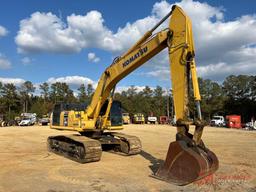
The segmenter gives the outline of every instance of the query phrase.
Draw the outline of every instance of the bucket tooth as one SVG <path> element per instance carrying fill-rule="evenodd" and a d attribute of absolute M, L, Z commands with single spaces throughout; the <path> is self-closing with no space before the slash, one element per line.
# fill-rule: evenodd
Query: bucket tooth
<path fill-rule="evenodd" d="M 215 154 L 207 148 L 198 146 L 192 146 L 188 143 L 184 141 L 177 141 L 170 143 L 166 159 L 164 163 L 158 170 L 154 176 L 162 180 L 178 185 L 185 185 L 195 181 L 201 179 L 206 176 L 213 174 L 218 168 L 219 163 L 217 158 Z"/>

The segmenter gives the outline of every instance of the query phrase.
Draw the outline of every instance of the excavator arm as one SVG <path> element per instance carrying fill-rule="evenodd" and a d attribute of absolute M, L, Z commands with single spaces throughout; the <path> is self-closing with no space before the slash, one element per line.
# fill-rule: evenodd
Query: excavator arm
<path fill-rule="evenodd" d="M 167 47 L 167 41 L 169 34 L 169 30 L 165 30 L 156 34 L 150 39 L 145 39 L 146 42 L 141 43 L 140 45 L 129 52 L 118 58 L 113 62 L 111 66 L 106 69 L 102 75 L 99 81 L 91 102 L 86 111 L 86 112 L 90 118 L 97 118 L 100 110 L 105 101 L 109 98 L 111 91 L 119 81 L 154 56 L 162 50 Z"/>
<path fill-rule="evenodd" d="M 97 120 L 101 107 L 108 98 L 109 100 L 109 109 L 112 102 L 112 97 L 109 97 L 111 92 L 119 81 L 163 50 L 168 47 L 168 51 L 170 64 L 170 74 L 172 81 L 172 87 L 175 113 L 177 120 L 177 130 L 176 141 L 170 144 L 165 163 L 160 168 L 155 175 L 156 177 L 179 185 L 183 185 L 199 179 L 212 173 L 218 169 L 218 160 L 216 156 L 213 152 L 206 148 L 201 138 L 204 126 L 202 122 L 202 118 L 200 106 L 200 95 L 196 71 L 194 42 L 193 38 L 191 21 L 181 8 L 177 6 L 173 6 L 171 12 L 149 31 L 131 48 L 123 55 L 115 59 L 113 63 L 105 71 L 101 77 L 91 103 L 86 112 L 91 119 Z M 192 80 L 193 92 L 197 112 L 197 116 L 196 120 L 191 122 L 189 119 L 189 99 L 190 79 Z M 154 30 L 169 17 L 171 16 L 168 28 L 152 35 Z M 189 131 L 189 125 L 195 124 L 195 130 L 193 136 Z M 110 110 L 106 110 L 105 119 L 102 128 L 106 125 L 106 119 Z"/>
<path fill-rule="evenodd" d="M 112 100 L 116 84 L 122 79 L 156 55 L 164 49 L 168 47 L 168 52 L 170 64 L 170 73 L 172 81 L 172 87 L 175 113 L 177 120 L 177 128 L 176 141 L 172 142 L 169 147 L 165 162 L 153 176 L 180 185 L 184 185 L 204 177 L 216 171 L 218 167 L 218 160 L 213 152 L 206 148 L 201 138 L 204 126 L 202 120 L 200 105 L 200 97 L 196 72 L 194 43 L 193 38 L 191 21 L 179 6 L 173 6 L 171 12 L 169 13 L 140 39 L 137 43 L 121 56 L 116 58 L 113 62 L 104 72 L 100 78 L 90 104 L 84 113 L 83 123 L 73 129 L 85 134 L 88 130 L 101 132 L 109 126 L 107 122 L 112 104 Z M 99 144 L 94 141 L 86 141 L 72 137 L 57 136 L 59 137 L 52 137 L 48 139 L 51 150 L 60 153 L 64 153 L 68 158 L 78 159 L 79 162 L 86 162 L 99 160 L 100 154 L 97 158 L 85 155 L 86 147 L 90 142 L 90 146 L 95 151 L 95 146 L 99 147 Z M 114 144 L 120 144 L 122 151 L 126 151 L 127 154 L 139 154 L 141 145 L 140 141 L 133 136 L 124 137 L 124 134 L 115 133 L 110 136 L 101 136 L 100 142 L 105 144 L 109 142 L 117 142 Z M 197 111 L 197 117 L 195 121 L 191 121 L 189 117 L 190 87 L 190 81 L 192 79 L 193 93 Z M 169 16 L 171 16 L 168 28 L 154 34 L 153 33 Z M 194 134 L 189 133 L 189 128 L 191 124 L 195 125 L 195 129 Z M 101 109 L 107 102 L 107 107 L 103 116 Z M 59 148 L 62 144 L 62 149 Z"/>
<path fill-rule="evenodd" d="M 192 32 L 192 28 L 190 19 L 186 15 L 181 8 L 174 6 L 171 12 L 154 27 L 143 36 L 134 46 L 121 56 L 115 59 L 111 65 L 105 70 L 100 79 L 90 104 L 86 111 L 88 117 L 95 119 L 99 116 L 99 112 L 103 104 L 109 97 L 111 91 L 120 80 L 152 58 L 153 57 L 167 47 L 169 51 L 172 85 L 175 107 L 175 113 L 178 119 L 186 119 L 188 115 L 188 87 L 189 75 L 191 74 L 192 78 L 194 95 L 196 101 L 200 101 L 200 97 L 196 73 L 196 68 L 194 58 L 195 53 Z M 157 33 L 152 36 L 154 30 L 166 19 L 171 15 L 170 23 L 168 28 Z"/>

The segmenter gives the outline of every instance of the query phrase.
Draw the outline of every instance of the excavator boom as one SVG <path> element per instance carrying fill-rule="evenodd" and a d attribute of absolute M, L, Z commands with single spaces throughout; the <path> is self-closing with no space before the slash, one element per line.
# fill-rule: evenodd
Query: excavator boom
<path fill-rule="evenodd" d="M 169 147 L 165 162 L 159 169 L 154 176 L 163 180 L 180 185 L 185 185 L 215 172 L 218 168 L 218 160 L 215 154 L 207 148 L 205 146 L 201 138 L 204 126 L 202 122 L 202 118 L 200 106 L 200 96 L 196 72 L 194 43 L 193 38 L 191 21 L 179 6 L 173 6 L 171 12 L 169 13 L 140 39 L 124 54 L 116 58 L 113 62 L 104 72 L 101 76 L 91 102 L 80 119 L 72 129 L 78 131 L 83 135 L 88 136 L 87 131 L 101 133 L 96 137 L 90 137 L 97 140 L 78 139 L 81 137 L 71 137 L 57 136 L 48 138 L 49 149 L 59 154 L 63 153 L 67 157 L 75 159 L 79 162 L 95 161 L 100 159 L 100 156 L 95 156 L 91 151 L 89 157 L 86 156 L 86 151 L 90 149 L 97 151 L 97 154 L 101 154 L 100 145 L 107 144 L 113 144 L 118 147 L 121 151 L 129 155 L 138 154 L 141 149 L 141 145 L 140 140 L 136 137 L 118 133 L 103 134 L 103 130 L 108 129 L 109 125 L 108 121 L 113 101 L 113 97 L 116 84 L 122 79 L 156 55 L 167 47 L 170 63 L 170 73 L 172 81 L 172 88 L 175 113 L 177 120 L 177 130 L 176 141 L 172 142 Z M 190 79 L 192 82 L 194 99 L 197 112 L 197 117 L 195 121 L 191 121 L 189 117 L 189 105 L 191 101 L 190 92 Z M 163 23 L 169 16 L 171 16 L 168 28 L 154 34 L 155 29 Z M 195 125 L 195 129 L 194 134 L 189 133 L 189 128 L 191 124 Z M 107 103 L 107 106 L 103 114 L 102 110 Z M 90 142 L 89 149 L 86 145 Z"/>

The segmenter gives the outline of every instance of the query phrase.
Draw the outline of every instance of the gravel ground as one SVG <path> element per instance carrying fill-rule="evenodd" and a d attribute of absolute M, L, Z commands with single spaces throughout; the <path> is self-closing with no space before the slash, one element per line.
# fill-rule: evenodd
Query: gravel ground
<path fill-rule="evenodd" d="M 176 128 L 168 125 L 126 125 L 122 132 L 133 135 L 137 135 L 142 140 L 143 150 L 141 154 L 134 156 L 122 156 L 104 151 L 100 162 L 85 164 L 80 164 L 48 152 L 46 148 L 46 141 L 48 136 L 62 134 L 72 134 L 72 132 L 54 130 L 46 126 L 18 127 L 10 127 L 0 128 L 0 191 L 13 191 L 26 192 L 30 191 L 45 192 L 65 192 L 72 191 L 76 192 L 83 191 L 120 192 L 157 191 L 161 192 L 178 191 L 243 191 L 252 192 L 256 191 L 256 132 L 230 129 L 206 127 L 204 132 L 203 139 L 206 145 L 215 152 L 219 159 L 220 163 L 220 168 L 215 174 L 197 182 L 181 187 L 158 180 L 150 176 L 157 167 L 165 158 L 169 143 L 175 139 Z"/>

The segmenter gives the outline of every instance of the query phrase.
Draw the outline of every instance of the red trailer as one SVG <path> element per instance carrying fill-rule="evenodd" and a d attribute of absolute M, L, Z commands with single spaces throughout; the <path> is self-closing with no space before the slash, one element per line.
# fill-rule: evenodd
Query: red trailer
<path fill-rule="evenodd" d="M 239 115 L 228 115 L 226 116 L 227 126 L 229 128 L 235 128 L 239 129 L 242 128 L 241 123 L 241 116 Z"/>
<path fill-rule="evenodd" d="M 169 120 L 167 116 L 160 116 L 159 120 L 160 124 L 168 124 L 169 122 Z"/>

